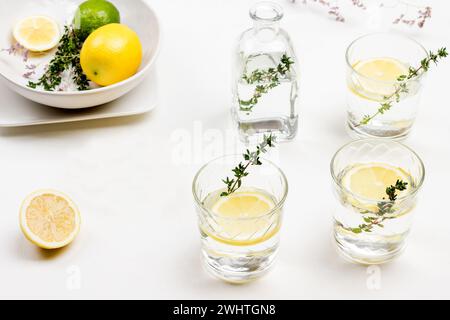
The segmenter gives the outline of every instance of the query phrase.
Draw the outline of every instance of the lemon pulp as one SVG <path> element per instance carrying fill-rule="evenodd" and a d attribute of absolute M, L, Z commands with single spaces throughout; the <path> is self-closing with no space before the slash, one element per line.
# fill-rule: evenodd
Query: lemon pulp
<path fill-rule="evenodd" d="M 354 76 L 353 80 L 355 88 L 351 88 L 355 93 L 366 98 L 371 98 L 377 100 L 383 100 L 385 96 L 390 96 L 397 90 L 395 85 L 399 76 L 408 74 L 408 65 L 397 59 L 386 57 L 381 58 L 373 58 L 359 61 L 353 64 L 353 68 L 358 74 Z"/>
<path fill-rule="evenodd" d="M 214 216 L 211 218 L 210 225 L 214 225 L 213 230 L 209 227 L 201 226 L 202 230 L 209 236 L 216 240 L 227 244 L 240 246 L 253 245 L 263 242 L 269 239 L 277 233 L 279 229 L 279 212 L 272 212 L 276 205 L 271 195 L 261 190 L 246 189 L 235 192 L 226 197 L 220 197 L 218 192 L 213 195 L 205 202 L 210 209 Z"/>
<path fill-rule="evenodd" d="M 60 36 L 60 33 L 58 25 L 53 19 L 45 16 L 31 16 L 19 21 L 16 25 L 13 32 L 14 37 L 19 44 L 31 51 L 38 52 L 50 50 L 58 44 Z"/>
<path fill-rule="evenodd" d="M 54 249 L 62 247 L 72 242 L 79 230 L 80 224 L 80 218 L 79 213 L 75 205 L 68 197 L 57 191 L 45 190 L 41 190 L 30 195 L 25 199 L 20 212 L 20 222 L 21 228 L 25 236 L 33 243 L 42 248 L 49 249 Z"/>

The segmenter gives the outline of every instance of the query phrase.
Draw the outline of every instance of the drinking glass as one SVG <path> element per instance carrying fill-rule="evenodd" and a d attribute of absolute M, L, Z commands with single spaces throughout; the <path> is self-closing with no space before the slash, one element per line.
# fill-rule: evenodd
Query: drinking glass
<path fill-rule="evenodd" d="M 427 57 L 427 52 L 423 46 L 409 37 L 390 33 L 375 33 L 362 36 L 351 43 L 346 52 L 347 74 L 347 124 L 351 134 L 356 134 L 357 137 L 380 137 L 396 139 L 403 139 L 407 137 L 416 118 L 423 81 L 423 73 L 404 82 L 407 92 L 401 92 L 397 99 L 395 92 L 401 88 L 397 78 L 383 77 L 384 68 L 394 67 L 402 70 L 401 74 L 407 73 L 410 67 L 415 68 L 419 67 L 421 60 Z M 377 112 L 385 101 L 392 101 L 392 106 L 388 111 Z M 363 119 L 376 115 L 366 124 Z"/>
<path fill-rule="evenodd" d="M 334 237 L 339 251 L 347 258 L 355 262 L 366 264 L 378 264 L 386 262 L 399 255 L 405 245 L 408 234 L 410 230 L 417 197 L 423 183 L 425 171 L 423 163 L 417 154 L 410 148 L 398 142 L 387 139 L 376 139 L 372 138 L 354 141 L 345 145 L 338 150 L 331 161 L 331 172 L 335 194 L 338 201 L 334 214 Z M 371 175 L 380 175 L 381 180 L 387 176 L 382 171 L 378 171 L 375 167 L 380 168 L 395 168 L 404 181 L 408 183 L 406 191 L 398 195 L 394 202 L 386 195 L 383 199 L 364 196 L 352 189 L 355 177 L 350 174 L 362 169 L 365 173 L 365 179 L 371 179 Z M 383 190 L 391 185 L 395 185 L 397 181 L 393 180 L 386 185 L 372 186 Z"/>
<path fill-rule="evenodd" d="M 249 213 L 243 216 L 224 216 L 218 213 L 214 208 L 217 203 L 224 200 L 220 193 L 227 190 L 222 179 L 232 174 L 231 169 L 242 161 L 242 155 L 230 155 L 213 160 L 201 168 L 193 180 L 193 193 L 198 219 L 202 249 L 202 258 L 207 270 L 217 277 L 226 281 L 238 283 L 246 282 L 260 277 L 266 273 L 274 263 L 279 243 L 279 235 L 282 219 L 283 207 L 288 191 L 288 186 L 286 178 L 282 171 L 273 163 L 264 159 L 261 166 L 248 166 L 248 176 L 243 177 L 241 186 L 235 193 L 241 194 L 245 193 L 269 200 L 273 205 L 269 212 L 256 216 Z"/>

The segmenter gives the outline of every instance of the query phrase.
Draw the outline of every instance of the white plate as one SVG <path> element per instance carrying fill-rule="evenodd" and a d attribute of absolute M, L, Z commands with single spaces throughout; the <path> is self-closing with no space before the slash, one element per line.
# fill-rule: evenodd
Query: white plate
<path fill-rule="evenodd" d="M 2 102 L 0 109 L 0 127 L 15 127 L 36 125 L 79 121 L 106 118 L 120 117 L 141 114 L 148 112 L 156 107 L 157 99 L 157 86 L 156 71 L 154 67 L 147 78 L 134 90 L 121 98 L 107 104 L 91 108 L 85 109 L 71 110 L 59 109 L 41 105 L 26 99 L 9 89 L 4 85 L 0 85 L 0 95 Z"/>

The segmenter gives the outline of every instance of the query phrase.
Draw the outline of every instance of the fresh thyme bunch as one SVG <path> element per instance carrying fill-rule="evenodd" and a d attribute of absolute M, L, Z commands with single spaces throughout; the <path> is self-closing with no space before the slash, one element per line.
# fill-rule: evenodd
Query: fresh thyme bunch
<path fill-rule="evenodd" d="M 408 93 L 409 91 L 407 86 L 409 80 L 422 74 L 428 71 L 432 62 L 436 65 L 439 60 L 448 56 L 447 50 L 444 46 L 443 48 L 438 49 L 437 53 L 429 52 L 427 57 L 420 62 L 420 66 L 416 68 L 410 67 L 407 75 L 400 75 L 397 79 L 398 83 L 395 91 L 391 95 L 383 97 L 383 101 L 380 106 L 376 113 L 372 115 L 368 115 L 364 116 L 360 122 L 356 127 L 369 124 L 371 120 L 372 120 L 377 116 L 384 113 L 392 108 L 393 104 L 400 102 L 402 92 L 403 93 Z"/>
<path fill-rule="evenodd" d="M 373 227 L 376 226 L 383 228 L 384 226 L 382 223 L 386 220 L 395 218 L 391 216 L 386 216 L 386 214 L 393 213 L 393 207 L 397 198 L 397 191 L 403 191 L 407 189 L 408 183 L 401 180 L 397 180 L 395 185 L 392 185 L 386 188 L 386 193 L 389 199 L 389 202 L 380 202 L 377 204 L 378 208 L 378 211 L 375 216 L 371 216 L 365 217 L 363 219 L 365 223 L 360 225 L 356 228 L 347 228 L 354 233 L 368 232 L 372 232 Z"/>
<path fill-rule="evenodd" d="M 240 107 L 240 111 L 251 112 L 253 108 L 258 102 L 262 95 L 268 93 L 272 89 L 280 85 L 280 81 L 291 69 L 291 65 L 295 63 L 292 59 L 285 54 L 283 54 L 281 58 L 280 62 L 276 68 L 269 68 L 266 70 L 257 69 L 253 71 L 250 75 L 245 74 L 241 77 L 247 84 L 251 85 L 256 83 L 258 84 L 256 87 L 252 97 L 247 100 L 239 100 Z"/>
<path fill-rule="evenodd" d="M 47 91 L 53 91 L 62 83 L 62 73 L 67 70 L 71 70 L 73 73 L 73 80 L 80 91 L 89 89 L 89 82 L 82 70 L 80 63 L 80 53 L 83 43 L 76 31 L 72 26 L 65 26 L 64 33 L 60 41 L 54 57 L 49 63 L 45 72 L 37 82 L 29 81 L 28 86 L 29 87 L 34 89 L 41 86 Z"/>
<path fill-rule="evenodd" d="M 260 159 L 260 155 L 267 152 L 268 148 L 275 146 L 275 141 L 276 137 L 271 134 L 268 136 L 265 135 L 263 141 L 257 146 L 255 151 L 251 152 L 251 151 L 247 149 L 243 156 L 245 163 L 241 162 L 231 171 L 234 173 L 234 178 L 225 177 L 227 179 L 222 180 L 227 186 L 227 191 L 222 192 L 220 196 L 228 196 L 234 192 L 241 187 L 242 183 L 242 178 L 246 177 L 250 173 L 246 170 L 252 165 L 258 166 L 263 164 Z"/>

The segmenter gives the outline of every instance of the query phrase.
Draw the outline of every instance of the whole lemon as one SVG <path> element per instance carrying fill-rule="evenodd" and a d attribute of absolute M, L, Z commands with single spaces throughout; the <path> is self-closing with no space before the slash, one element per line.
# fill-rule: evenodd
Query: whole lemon
<path fill-rule="evenodd" d="M 90 80 L 101 86 L 106 86 L 114 84 L 124 80 L 134 75 L 138 70 L 141 64 L 142 58 L 142 45 L 137 34 L 130 28 L 122 24 L 109 24 L 95 30 L 85 41 L 80 53 L 80 63 L 83 71 Z"/>

